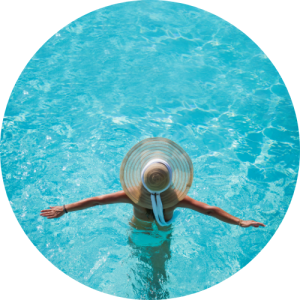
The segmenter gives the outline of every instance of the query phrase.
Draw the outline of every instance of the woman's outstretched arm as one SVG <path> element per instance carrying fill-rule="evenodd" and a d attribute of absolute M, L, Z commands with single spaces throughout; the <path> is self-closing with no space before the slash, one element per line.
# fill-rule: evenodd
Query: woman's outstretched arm
<path fill-rule="evenodd" d="M 265 227 L 266 226 L 262 223 L 251 220 L 243 220 L 231 215 L 225 211 L 218 207 L 211 206 L 205 203 L 196 200 L 188 196 L 187 196 L 176 206 L 179 207 L 188 208 L 196 211 L 216 218 L 224 222 L 235 225 L 238 225 L 242 227 L 251 227 L 249 226 L 257 227 L 261 226 Z"/>
<path fill-rule="evenodd" d="M 115 193 L 99 196 L 93 197 L 81 200 L 77 202 L 69 204 L 66 204 L 65 207 L 66 211 L 69 212 L 86 209 L 94 206 L 108 204 L 125 203 L 132 204 L 132 202 L 128 196 L 126 195 L 124 191 L 120 191 Z M 65 214 L 63 207 L 64 206 L 55 206 L 48 209 L 42 210 L 40 215 L 49 219 L 56 218 L 58 218 Z"/>
<path fill-rule="evenodd" d="M 256 227 L 262 226 L 265 227 L 266 225 L 262 223 L 251 220 L 248 221 L 242 220 L 238 218 L 231 215 L 219 207 L 213 207 L 212 211 L 210 215 L 211 216 L 216 218 L 224 222 L 231 224 L 238 225 L 242 227 L 247 227 L 251 226 Z"/>

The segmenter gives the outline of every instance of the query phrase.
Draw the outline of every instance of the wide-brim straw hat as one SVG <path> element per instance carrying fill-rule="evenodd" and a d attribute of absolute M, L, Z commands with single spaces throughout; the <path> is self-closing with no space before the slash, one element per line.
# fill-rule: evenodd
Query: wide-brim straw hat
<path fill-rule="evenodd" d="M 170 187 L 160 194 L 161 200 L 164 208 L 168 208 L 174 206 L 186 196 L 192 184 L 193 176 L 193 167 L 191 159 L 185 151 L 178 145 L 169 139 L 160 137 L 153 138 L 148 138 L 141 141 L 131 148 L 122 161 L 120 172 L 120 180 L 124 191 L 133 202 L 145 208 L 152 209 L 151 194 L 144 186 L 142 182 L 141 174 L 147 163 L 154 159 L 160 159 L 166 161 L 172 169 L 172 179 Z"/>

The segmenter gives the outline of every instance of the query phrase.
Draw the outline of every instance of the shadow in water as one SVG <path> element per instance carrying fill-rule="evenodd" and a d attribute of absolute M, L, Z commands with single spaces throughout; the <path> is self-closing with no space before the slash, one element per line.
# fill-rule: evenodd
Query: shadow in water
<path fill-rule="evenodd" d="M 137 299 L 169 299 L 169 293 L 166 287 L 168 279 L 166 271 L 166 263 L 171 257 L 170 249 L 172 233 L 172 225 L 171 225 L 160 230 L 154 225 L 150 223 L 143 226 L 143 228 L 135 226 L 138 221 L 134 216 L 130 223 L 131 227 L 128 242 L 132 250 L 131 252 L 136 262 L 132 269 L 133 276 L 132 281 L 132 287 Z"/>

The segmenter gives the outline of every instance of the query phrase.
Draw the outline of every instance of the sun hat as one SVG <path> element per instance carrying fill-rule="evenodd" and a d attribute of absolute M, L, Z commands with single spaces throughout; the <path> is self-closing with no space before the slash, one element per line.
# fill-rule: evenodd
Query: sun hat
<path fill-rule="evenodd" d="M 162 226 L 170 224 L 164 221 L 163 214 L 163 208 L 168 208 L 174 206 L 186 196 L 193 180 L 193 167 L 192 162 L 187 153 L 177 144 L 166 138 L 156 137 L 142 140 L 131 148 L 122 161 L 120 172 L 120 179 L 123 190 L 132 201 L 138 205 L 153 210 L 156 220 Z"/>

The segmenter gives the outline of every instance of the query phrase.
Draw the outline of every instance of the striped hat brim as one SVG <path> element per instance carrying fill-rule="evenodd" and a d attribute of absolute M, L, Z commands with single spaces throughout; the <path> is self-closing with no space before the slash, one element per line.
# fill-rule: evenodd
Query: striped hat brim
<path fill-rule="evenodd" d="M 183 200 L 192 184 L 193 178 L 193 167 L 191 159 L 188 155 L 179 145 L 168 139 L 160 137 L 156 137 L 154 138 L 149 138 L 141 141 L 131 148 L 122 161 L 120 172 L 120 179 L 123 190 L 133 202 L 145 208 L 152 209 L 150 193 L 143 185 L 141 178 L 141 174 L 143 169 L 148 162 L 154 159 L 161 159 L 167 162 L 172 167 L 172 181 L 170 187 L 160 195 L 164 209 L 176 205 L 179 201 Z"/>

